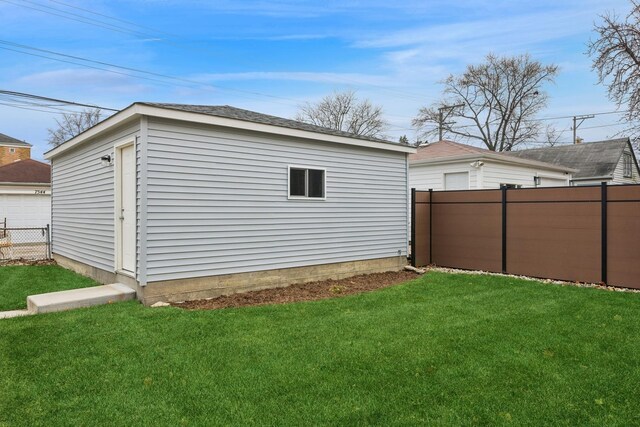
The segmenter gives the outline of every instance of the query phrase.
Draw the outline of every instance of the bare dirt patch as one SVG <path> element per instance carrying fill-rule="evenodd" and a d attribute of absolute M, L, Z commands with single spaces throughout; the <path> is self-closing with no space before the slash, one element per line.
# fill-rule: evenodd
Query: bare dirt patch
<path fill-rule="evenodd" d="M 0 266 L 29 266 L 50 265 L 57 265 L 56 261 L 52 259 L 40 259 L 36 260 L 23 258 L 18 258 L 20 259 L 16 259 L 4 260 L 0 259 Z"/>
<path fill-rule="evenodd" d="M 361 275 L 339 280 L 328 280 L 292 285 L 285 287 L 233 294 L 210 299 L 203 299 L 170 304 L 170 305 L 187 309 L 215 309 L 273 304 L 278 304 L 326 299 L 372 291 L 412 280 L 421 275 L 410 271 L 399 271 L 397 272 L 390 272 Z"/>

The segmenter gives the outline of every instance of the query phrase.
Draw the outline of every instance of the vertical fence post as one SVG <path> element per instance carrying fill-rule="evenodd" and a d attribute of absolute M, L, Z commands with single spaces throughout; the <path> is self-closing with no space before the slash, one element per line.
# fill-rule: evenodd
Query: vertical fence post
<path fill-rule="evenodd" d="M 48 223 L 46 226 L 46 248 L 47 254 L 46 252 L 47 259 L 51 259 L 51 239 L 50 226 Z"/>
<path fill-rule="evenodd" d="M 410 229 L 411 237 L 410 235 L 411 243 L 411 265 L 416 268 L 416 241 L 415 243 L 416 235 L 415 231 L 416 225 L 416 189 L 411 187 L 411 231 Z"/>
<path fill-rule="evenodd" d="M 507 274 L 507 188 L 506 184 L 501 186 L 502 221 L 502 242 L 501 246 L 502 250 L 502 265 L 501 269 L 503 274 Z"/>
<path fill-rule="evenodd" d="M 433 202 L 433 195 L 434 193 L 432 188 L 430 188 L 429 191 L 429 265 L 433 265 L 433 254 L 432 256 L 433 249 L 432 240 L 433 242 L 432 236 L 433 230 L 432 226 L 433 222 L 433 208 L 432 210 Z"/>
<path fill-rule="evenodd" d="M 602 181 L 601 186 L 601 279 L 602 283 L 607 284 L 607 269 L 608 257 L 607 250 L 608 252 L 607 231 L 607 183 Z"/>

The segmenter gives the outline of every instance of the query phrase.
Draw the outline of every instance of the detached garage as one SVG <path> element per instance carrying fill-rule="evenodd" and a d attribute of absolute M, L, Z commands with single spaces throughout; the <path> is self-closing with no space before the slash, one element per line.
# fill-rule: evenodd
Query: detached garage
<path fill-rule="evenodd" d="M 566 186 L 571 185 L 572 174 L 578 171 L 570 167 L 521 158 L 451 141 L 443 141 L 422 145 L 418 148 L 417 153 L 410 155 L 410 186 L 419 190 L 453 190 L 496 189 L 502 186 L 522 188 Z"/>
<path fill-rule="evenodd" d="M 45 227 L 51 223 L 50 175 L 51 170 L 49 165 L 32 159 L 26 159 L 13 162 L 0 167 L 0 223 L 4 224 L 5 218 L 7 227 L 13 228 L 36 227 Z"/>
<path fill-rule="evenodd" d="M 53 167 L 52 248 L 54 258 L 61 264 L 105 283 L 121 282 L 135 288 L 142 302 L 179 301 L 317 280 L 401 269 L 406 263 L 408 236 L 408 157 L 416 148 L 378 139 L 364 137 L 227 106 L 212 106 L 136 103 L 47 153 Z"/>

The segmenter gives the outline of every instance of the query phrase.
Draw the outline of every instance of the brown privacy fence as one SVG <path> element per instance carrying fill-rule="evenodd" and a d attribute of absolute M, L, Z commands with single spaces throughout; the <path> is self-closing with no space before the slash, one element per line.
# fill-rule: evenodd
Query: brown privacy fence
<path fill-rule="evenodd" d="M 623 185 L 607 186 L 604 182 L 602 186 L 517 189 L 447 191 L 412 191 L 411 253 L 413 266 L 432 264 L 445 267 L 487 271 L 554 279 L 606 284 L 640 289 L 640 185 Z"/>

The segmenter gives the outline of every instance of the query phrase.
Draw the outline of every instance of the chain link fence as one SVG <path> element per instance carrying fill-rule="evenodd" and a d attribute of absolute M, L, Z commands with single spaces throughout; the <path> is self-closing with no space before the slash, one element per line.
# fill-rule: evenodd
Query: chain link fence
<path fill-rule="evenodd" d="M 42 228 L 15 228 L 3 227 L 0 221 L 0 264 L 18 260 L 46 260 L 51 258 L 50 229 L 48 225 Z"/>

